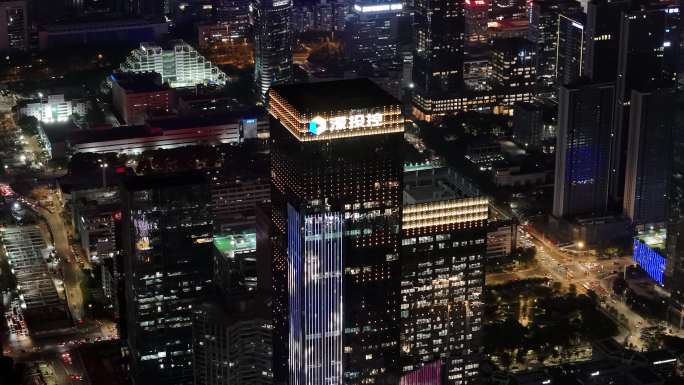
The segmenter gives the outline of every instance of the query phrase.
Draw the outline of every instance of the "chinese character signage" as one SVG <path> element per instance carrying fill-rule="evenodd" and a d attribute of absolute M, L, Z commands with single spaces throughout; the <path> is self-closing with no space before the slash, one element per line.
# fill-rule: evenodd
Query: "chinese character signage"
<path fill-rule="evenodd" d="M 314 117 L 308 124 L 308 132 L 314 135 L 320 135 L 323 133 L 330 131 L 337 131 L 349 129 L 356 129 L 377 127 L 383 124 L 383 113 L 373 113 L 371 114 L 358 114 L 346 116 L 338 116 L 327 119 L 319 116 Z"/>

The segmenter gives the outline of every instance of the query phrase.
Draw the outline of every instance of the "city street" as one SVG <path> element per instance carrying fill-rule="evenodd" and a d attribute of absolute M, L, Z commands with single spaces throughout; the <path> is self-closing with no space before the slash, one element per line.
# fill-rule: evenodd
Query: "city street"
<path fill-rule="evenodd" d="M 47 382 L 59 385 L 78 384 L 88 385 L 89 383 L 81 355 L 77 349 L 72 349 L 64 347 L 60 349 L 42 351 L 25 356 L 24 359 L 28 362 L 34 362 L 41 366 L 44 378 L 47 377 L 54 382 Z"/>
<path fill-rule="evenodd" d="M 86 265 L 86 261 L 81 260 L 77 251 L 70 245 L 68 231 L 62 215 L 64 205 L 59 194 L 45 185 L 35 188 L 31 198 L 18 196 L 17 201 L 31 208 L 44 220 L 40 227 L 48 244 L 54 248 L 59 260 L 58 268 L 63 278 L 64 292 L 68 300 L 69 310 L 75 322 L 75 326 L 51 331 L 50 336 L 38 335 L 21 336 L 13 335 L 2 341 L 3 353 L 21 362 L 36 362 L 35 367 L 43 378 L 49 378 L 52 383 L 60 385 L 89 383 L 82 360 L 76 349 L 80 346 L 104 341 L 115 340 L 119 338 L 116 325 L 113 321 L 99 320 L 85 320 L 83 297 L 81 290 L 81 283 L 84 277 L 81 265 Z"/>
<path fill-rule="evenodd" d="M 65 290 L 70 310 L 74 320 L 77 321 L 83 319 L 83 296 L 81 290 L 80 283 L 83 278 L 83 274 L 75 258 L 68 241 L 67 229 L 61 216 L 61 210 L 59 209 L 52 212 L 42 207 L 37 207 L 37 211 L 45 220 L 49 228 L 57 255 L 60 260 L 60 268 L 62 273 Z M 56 207 L 63 207 L 60 201 L 57 201 Z M 60 199 L 56 197 L 52 199 Z"/>
<path fill-rule="evenodd" d="M 620 321 L 621 333 L 616 339 L 621 343 L 625 342 L 625 338 L 639 350 L 644 346 L 640 336 L 642 329 L 654 325 L 651 321 L 638 314 L 613 294 L 612 282 L 619 274 L 623 274 L 625 267 L 635 264 L 630 257 L 626 256 L 605 260 L 601 260 L 587 253 L 571 254 L 542 239 L 537 238 L 521 229 L 519 234 L 521 242 L 528 242 L 537 249 L 536 259 L 539 267 L 546 272 L 546 277 L 560 282 L 567 287 L 572 284 L 576 287 L 577 292 L 581 294 L 593 289 L 601 301 L 601 306 L 609 316 L 608 307 L 614 307 L 618 313 L 625 316 L 626 324 Z"/>

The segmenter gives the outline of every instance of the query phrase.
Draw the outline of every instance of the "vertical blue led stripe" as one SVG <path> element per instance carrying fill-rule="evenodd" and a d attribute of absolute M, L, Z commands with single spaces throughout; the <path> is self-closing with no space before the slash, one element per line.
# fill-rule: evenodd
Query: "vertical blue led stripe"
<path fill-rule="evenodd" d="M 304 315 L 305 363 L 305 384 L 328 384 L 333 385 L 342 383 L 342 243 L 344 219 L 341 213 L 320 213 L 305 216 L 304 235 Z"/>
<path fill-rule="evenodd" d="M 640 265 L 641 268 L 655 281 L 662 286 L 664 283 L 664 274 L 666 263 L 666 259 L 655 250 L 651 248 L 646 244 L 637 239 L 634 239 L 633 248 L 633 260 Z"/>
<path fill-rule="evenodd" d="M 344 216 L 340 213 L 319 213 L 303 216 L 304 225 L 302 230 L 302 216 L 292 206 L 288 206 L 288 268 L 289 312 L 289 373 L 291 385 L 342 385 L 342 321 L 343 303 L 342 298 Z"/>
<path fill-rule="evenodd" d="M 288 264 L 288 277 L 289 329 L 289 369 L 290 385 L 297 385 L 302 384 L 301 380 L 303 360 L 302 355 L 302 337 L 301 318 L 302 300 L 300 292 L 302 283 L 302 254 L 301 256 L 300 215 L 291 205 L 288 205 L 288 216 L 287 220 L 288 244 L 287 256 Z"/>

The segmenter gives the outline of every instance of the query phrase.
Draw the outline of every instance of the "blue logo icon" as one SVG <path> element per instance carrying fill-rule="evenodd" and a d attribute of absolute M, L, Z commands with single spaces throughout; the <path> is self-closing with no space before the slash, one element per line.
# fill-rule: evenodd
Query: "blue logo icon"
<path fill-rule="evenodd" d="M 319 135 L 326 131 L 327 131 L 327 120 L 319 116 L 315 116 L 308 124 L 308 130 L 311 134 L 315 135 Z"/>

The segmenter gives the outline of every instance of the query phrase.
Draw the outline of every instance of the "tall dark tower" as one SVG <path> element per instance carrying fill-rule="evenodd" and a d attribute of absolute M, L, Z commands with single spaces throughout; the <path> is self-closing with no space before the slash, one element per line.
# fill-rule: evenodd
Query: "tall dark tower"
<path fill-rule="evenodd" d="M 583 14 L 571 17 L 561 14 L 558 20 L 558 32 L 556 60 L 556 85 L 562 85 L 571 83 L 582 77 L 584 56 L 585 54 L 585 18 Z"/>
<path fill-rule="evenodd" d="M 672 133 L 672 154 L 670 178 L 668 186 L 668 208 L 666 244 L 667 260 L 665 275 L 665 284 L 671 294 L 671 309 L 670 318 L 672 322 L 680 327 L 684 327 L 684 178 L 681 177 L 684 173 L 684 130 L 676 129 Z M 675 127 L 684 127 L 684 111 L 679 107 L 674 113 Z M 684 103 L 684 98 L 680 92 L 675 95 L 674 104 L 680 106 Z"/>
<path fill-rule="evenodd" d="M 672 132 L 674 128 L 674 91 L 667 89 L 649 92 L 632 91 L 631 100 L 627 159 L 623 206 L 623 213 L 638 227 L 648 225 L 662 225 L 666 218 L 667 208 L 667 187 L 671 174 Z"/>
<path fill-rule="evenodd" d="M 204 297 L 210 277 L 209 271 L 213 247 L 213 223 L 209 208 L 210 198 L 205 176 L 194 174 L 182 175 L 133 177 L 125 182 L 122 189 L 123 210 L 122 239 L 124 252 L 125 288 L 127 303 L 128 341 L 131 351 L 132 376 L 135 384 L 156 385 L 193 385 L 192 350 L 192 314 Z"/>
<path fill-rule="evenodd" d="M 587 6 L 586 45 L 586 54 L 584 58 L 583 75 L 592 80 L 598 82 L 615 81 L 617 74 L 617 61 L 620 37 L 621 13 L 629 10 L 631 0 L 590 0 Z"/>
<path fill-rule="evenodd" d="M 678 69 L 680 33 L 679 25 L 680 21 L 678 4 L 668 6 L 658 6 L 652 10 L 647 8 L 621 14 L 621 32 L 618 58 L 614 125 L 612 131 L 610 197 L 616 201 L 621 201 L 624 193 L 625 171 L 627 153 L 628 131 L 632 90 L 648 91 L 657 88 L 672 88 L 676 85 Z"/>
<path fill-rule="evenodd" d="M 614 87 L 612 83 L 588 83 L 582 80 L 573 84 L 560 87 L 554 192 L 553 215 L 557 217 L 569 217 L 585 214 L 601 215 L 606 213 L 608 201 L 608 191 L 610 131 L 613 121 L 613 112 L 611 106 L 614 102 Z"/>
<path fill-rule="evenodd" d="M 398 37 L 393 31 L 397 29 L 397 24 L 403 9 L 402 2 L 379 4 L 375 1 L 368 1 L 356 0 L 348 20 L 346 32 L 349 55 L 355 67 L 360 70 L 369 65 L 386 69 L 396 65 L 399 58 L 397 49 Z"/>
<path fill-rule="evenodd" d="M 539 0 L 532 2 L 530 13 L 530 24 L 528 34 L 528 39 L 536 45 L 537 76 L 536 76 L 538 88 L 542 92 L 556 93 L 556 58 L 557 60 L 559 17 L 561 14 L 572 19 L 578 18 L 582 11 L 581 5 L 578 1 L 572 0 Z"/>
<path fill-rule="evenodd" d="M 415 46 L 413 74 L 414 92 L 414 104 L 424 115 L 430 115 L 434 104 L 458 94 L 463 88 L 463 57 L 465 37 L 465 27 L 464 4 L 463 0 L 415 0 Z"/>
<path fill-rule="evenodd" d="M 398 149 L 403 140 L 404 121 L 399 102 L 367 79 L 275 86 L 269 92 L 269 111 L 272 116 L 271 134 L 274 238 L 278 239 L 273 254 L 274 303 L 286 304 L 275 310 L 275 340 L 285 344 L 286 357 L 275 357 L 276 362 L 288 362 L 289 385 L 348 384 L 397 384 L 400 376 L 399 353 L 399 308 L 400 276 L 399 251 L 401 238 L 403 161 Z"/>
<path fill-rule="evenodd" d="M 292 74 L 293 37 L 290 24 L 292 7 L 292 0 L 257 0 L 253 3 L 254 31 L 255 79 L 257 92 L 257 96 L 261 101 L 265 101 L 268 89 L 273 85 L 286 83 L 290 81 Z"/>

